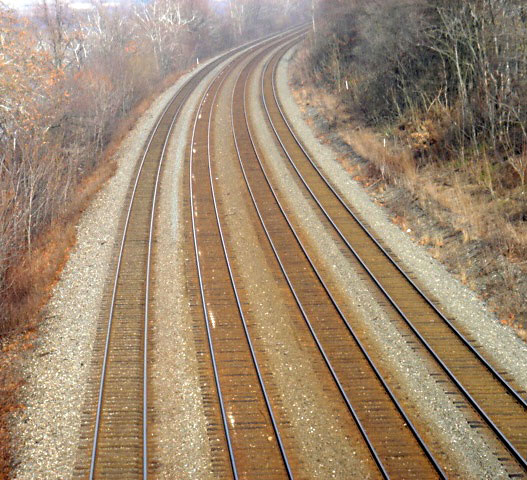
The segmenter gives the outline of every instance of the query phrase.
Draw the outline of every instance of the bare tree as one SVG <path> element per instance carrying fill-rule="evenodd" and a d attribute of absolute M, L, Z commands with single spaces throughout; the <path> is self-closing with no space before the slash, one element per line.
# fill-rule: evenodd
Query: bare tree
<path fill-rule="evenodd" d="M 198 25 L 202 24 L 204 20 L 198 9 L 194 7 L 193 2 L 187 1 L 155 0 L 148 4 L 144 4 L 136 9 L 135 13 L 140 34 L 149 39 L 160 71 L 166 73 L 179 66 L 185 66 L 187 59 L 184 55 L 183 45 L 188 41 L 188 37 Z"/>

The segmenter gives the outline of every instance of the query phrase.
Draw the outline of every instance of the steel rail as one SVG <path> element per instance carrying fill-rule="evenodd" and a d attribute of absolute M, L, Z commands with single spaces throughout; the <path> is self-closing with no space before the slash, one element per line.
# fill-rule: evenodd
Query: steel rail
<path fill-rule="evenodd" d="M 148 436 L 148 347 L 149 308 L 152 252 L 153 238 L 155 223 L 156 206 L 160 179 L 162 169 L 166 155 L 166 150 L 169 143 L 174 126 L 184 103 L 183 101 L 173 117 L 164 142 L 156 175 L 152 201 L 150 224 L 149 230 L 148 249 L 146 276 L 145 299 L 144 332 L 144 349 L 143 382 L 143 461 L 144 480 L 146 480 L 148 469 L 148 450 L 147 446 Z"/>
<path fill-rule="evenodd" d="M 136 177 L 129 204 L 121 241 L 113 287 L 107 330 L 103 360 L 98 398 L 94 435 L 89 476 L 90 480 L 94 478 L 99 431 L 101 418 L 104 389 L 106 377 L 106 369 L 108 361 L 111 334 L 117 289 L 123 254 L 127 236 L 128 228 L 135 196 L 145 161 L 154 137 L 164 116 L 180 94 L 182 89 L 181 88 L 164 109 L 149 136 L 140 164 Z M 147 480 L 147 471 L 143 470 L 143 479 Z M 147 309 L 145 309 L 145 319 L 147 319 Z M 148 296 L 145 300 L 148 306 Z M 151 231 L 149 240 L 151 243 Z M 144 424 L 142 430 L 146 430 Z M 146 400 L 144 397 L 143 401 L 145 404 Z M 149 244 L 149 253 L 151 247 Z M 146 363 L 146 354 L 144 361 Z"/>
<path fill-rule="evenodd" d="M 294 297 L 300 312 L 326 364 L 337 387 L 341 394 L 352 417 L 365 441 L 374 461 L 385 480 L 390 478 L 380 458 L 359 418 L 336 373 L 312 325 L 292 283 L 282 261 L 263 218 L 250 185 L 242 159 L 234 124 L 234 115 L 231 113 L 231 123 L 232 130 L 236 149 L 239 162 L 245 182 L 256 212 L 269 243 L 273 251 L 282 272 Z M 235 109 L 233 108 L 234 96 L 231 106 L 231 112 Z M 245 92 L 243 100 L 245 110 Z"/>
<path fill-rule="evenodd" d="M 208 345 L 210 351 L 218 400 L 220 407 L 223 425 L 228 449 L 231 468 L 235 480 L 239 478 L 230 435 L 223 396 L 219 379 L 219 375 L 211 333 L 210 326 L 210 320 L 207 307 L 202 274 L 201 264 L 199 258 L 199 251 L 196 228 L 194 201 L 193 178 L 193 167 L 195 136 L 200 112 L 207 96 L 215 81 L 224 73 L 225 68 L 208 87 L 203 95 L 198 108 L 193 127 L 190 149 L 189 183 L 190 191 L 190 203 L 192 227 L 193 241 L 202 307 L 207 334 Z"/>
<path fill-rule="evenodd" d="M 172 106 L 197 75 L 201 74 L 206 70 L 210 70 L 230 56 L 235 54 L 245 49 L 250 49 L 265 42 L 291 34 L 291 32 L 277 34 L 263 40 L 259 39 L 231 50 L 211 62 L 198 72 L 190 77 L 178 90 L 162 111 L 158 118 L 154 127 L 150 133 L 145 145 L 133 186 L 124 224 L 119 250 L 112 290 L 106 335 L 97 400 L 94 431 L 90 458 L 89 479 L 93 480 L 95 472 L 99 434 L 103 406 L 103 400 L 110 346 L 117 291 L 123 256 L 132 211 L 142 171 L 153 140 L 164 117 Z M 177 118 L 185 102 L 183 100 L 174 115 L 166 138 L 163 147 L 162 154 L 156 175 L 155 188 L 153 193 L 148 246 L 144 322 L 143 387 L 143 480 L 148 480 L 148 450 L 147 446 L 148 430 L 148 415 L 147 411 L 148 399 L 147 373 L 148 367 L 148 322 L 150 287 L 150 277 L 154 219 L 158 185 L 166 148 L 170 134 Z M 292 29 L 292 33 L 305 27 L 301 26 Z"/>
<path fill-rule="evenodd" d="M 200 116 L 199 114 L 211 89 L 220 76 L 224 74 L 228 67 L 227 65 L 215 78 L 210 84 L 202 96 L 200 103 L 197 110 L 191 136 L 189 167 L 189 182 L 190 200 L 191 220 L 194 251 L 198 276 L 201 302 L 207 335 L 207 341 L 211 354 L 211 358 L 217 395 L 221 413 L 223 426 L 227 444 L 231 469 L 235 479 L 239 478 L 230 432 L 227 420 L 226 411 L 219 378 L 219 373 L 210 326 L 210 319 L 206 302 L 201 264 L 199 257 L 199 251 L 196 227 L 194 202 L 193 175 L 194 148 L 197 125 Z M 290 472 L 289 461 L 284 462 L 289 475 Z M 248 51 L 253 49 L 262 43 L 248 47 Z M 282 452 L 283 446 L 280 438 L 279 446 Z M 225 79 L 224 77 L 217 89 L 219 89 Z M 275 428 L 274 415 L 273 418 L 273 428 Z M 273 36 L 270 41 L 280 36 Z M 267 394 L 265 395 L 266 403 L 268 400 Z M 236 297 L 238 303 L 238 296 L 236 291 Z"/>
<path fill-rule="evenodd" d="M 466 389 L 404 313 L 342 233 L 307 183 L 294 163 L 280 137 L 270 115 L 265 97 L 262 90 L 263 103 L 271 126 L 281 146 L 291 165 L 295 170 L 304 185 L 325 216 L 354 256 L 368 274 L 372 280 L 438 364 L 492 430 L 524 469 L 527 469 L 527 461 Z M 325 178 L 301 144 L 285 118 L 276 95 L 275 84 L 273 80 L 273 91 L 276 103 L 284 121 L 295 140 L 308 159 L 322 179 L 346 209 L 350 213 L 367 235 L 371 238 L 387 257 L 392 264 L 396 267 L 422 297 L 447 324 L 458 337 L 497 379 L 516 400 L 527 409 L 527 403 L 475 349 L 465 338 L 446 318 L 395 262 L 385 250 L 344 202 L 340 196 Z M 276 64 L 272 74 L 274 80 Z"/>
<path fill-rule="evenodd" d="M 246 110 L 244 110 L 245 116 L 245 120 L 251 144 L 260 168 L 267 184 L 279 209 L 288 225 L 299 246 L 324 290 L 356 344 L 365 358 L 386 392 L 396 407 L 401 416 L 407 424 L 414 437 L 437 472 L 442 479 L 448 478 L 443 470 L 420 435 L 418 431 L 382 375 L 378 368 L 349 322 L 347 318 L 316 266 L 299 236 L 277 195 L 276 191 L 270 181 L 269 176 L 258 153 Z"/>
<path fill-rule="evenodd" d="M 211 189 L 216 221 L 220 235 L 221 243 L 229 274 L 230 281 L 232 286 L 241 320 L 253 363 L 255 368 L 261 389 L 280 450 L 288 478 L 292 480 L 294 478 L 283 443 L 267 391 L 250 334 L 234 277 L 219 214 L 213 179 L 211 159 L 211 128 L 213 113 L 212 109 L 209 117 L 207 146 L 208 148 L 208 155 L 209 181 Z M 212 101 L 213 105 L 215 103 L 218 93 L 222 85 L 220 85 Z"/>

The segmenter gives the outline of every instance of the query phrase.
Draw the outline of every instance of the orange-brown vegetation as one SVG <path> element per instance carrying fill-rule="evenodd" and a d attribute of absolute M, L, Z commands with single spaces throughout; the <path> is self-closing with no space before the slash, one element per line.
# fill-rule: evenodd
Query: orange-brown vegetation
<path fill-rule="evenodd" d="M 115 171 L 116 164 L 113 158 L 122 141 L 132 128 L 137 120 L 164 89 L 175 82 L 182 74 L 175 73 L 168 76 L 150 96 L 140 101 L 130 114 L 120 121 L 102 156 L 102 160 L 98 166 L 90 175 L 81 179 L 61 216 L 38 235 L 32 248 L 21 253 L 16 263 L 5 272 L 6 281 L 11 287 L 2 300 L 6 310 L 6 321 L 0 332 L 2 351 L 0 363 L 0 479 L 8 478 L 9 468 L 12 453 L 9 449 L 10 444 L 9 417 L 13 412 L 24 407 L 18 400 L 16 394 L 22 382 L 18 375 L 19 363 L 25 351 L 32 349 L 38 332 L 39 314 L 47 302 L 76 241 L 76 222 L 93 197 Z"/>
<path fill-rule="evenodd" d="M 76 236 L 75 223 L 89 201 L 113 172 L 115 165 L 111 162 L 107 162 L 95 170 L 92 174 L 81 181 L 71 196 L 68 206 L 62 213 L 61 217 L 53 222 L 35 238 L 31 250 L 26 250 L 17 256 L 17 262 L 6 269 L 5 282 L 10 286 L 4 293 L 2 300 L 5 321 L 2 326 L 1 336 L 0 377 L 0 478 L 7 478 L 11 459 L 9 421 L 9 416 L 16 410 L 24 407 L 19 402 L 16 395 L 21 382 L 18 372 L 24 352 L 32 348 L 37 332 L 40 311 L 47 301 L 74 244 Z"/>

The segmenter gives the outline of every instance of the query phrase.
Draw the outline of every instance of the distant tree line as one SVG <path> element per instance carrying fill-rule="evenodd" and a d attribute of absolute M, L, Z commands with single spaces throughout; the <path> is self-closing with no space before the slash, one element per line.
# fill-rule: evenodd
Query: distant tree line
<path fill-rule="evenodd" d="M 419 162 L 453 160 L 485 163 L 481 172 L 490 191 L 494 190 L 495 182 L 508 182 L 511 188 L 518 184 L 523 189 L 527 180 L 527 3 L 519 0 L 313 0 L 316 33 L 312 38 L 308 64 L 304 72 L 316 82 L 337 92 L 353 114 L 368 124 L 383 128 L 397 126 L 405 135 Z"/>
<path fill-rule="evenodd" d="M 20 14 L 0 4 L 0 336 L 9 313 L 5 303 L 12 287 L 9 274 L 24 252 L 30 252 L 36 237 L 67 211 L 78 186 L 99 164 L 106 146 L 120 121 L 143 99 L 149 96 L 168 75 L 187 69 L 198 61 L 249 39 L 298 21 L 301 3 L 289 0 L 284 3 L 277 0 L 228 0 L 222 3 L 203 0 L 159 0 L 113 7 L 94 0 L 92 9 L 80 11 L 70 8 L 67 0 L 41 0 L 33 11 Z"/>

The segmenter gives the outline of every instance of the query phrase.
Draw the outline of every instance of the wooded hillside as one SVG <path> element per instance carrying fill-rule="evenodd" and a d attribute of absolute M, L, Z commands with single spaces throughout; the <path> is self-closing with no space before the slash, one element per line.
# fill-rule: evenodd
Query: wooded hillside
<path fill-rule="evenodd" d="M 527 199 L 527 6 L 522 0 L 350 0 L 313 0 L 313 33 L 307 46 L 300 53 L 299 84 L 315 88 L 310 101 L 316 104 L 329 91 L 327 114 L 329 127 L 336 130 L 367 163 L 370 175 L 402 187 L 428 218 L 450 230 L 432 240 L 430 232 L 423 235 L 419 242 L 433 247 L 438 258 L 443 258 L 465 283 L 473 285 L 505 321 L 519 327 L 520 335 L 527 337 L 527 311 L 522 293 L 527 287 Z M 459 246 L 446 256 L 445 238 L 459 238 Z"/>
<path fill-rule="evenodd" d="M 412 134 L 420 134 L 420 146 L 415 145 L 416 154 L 423 159 L 445 159 L 460 155 L 464 161 L 479 155 L 488 155 L 491 162 L 510 166 L 517 174 L 513 181 L 525 185 L 527 165 L 525 158 L 527 110 L 527 7 L 521 0 L 471 0 L 463 2 L 444 0 L 429 2 L 425 0 L 389 0 L 367 1 L 348 1 L 320 2 L 317 12 L 319 29 L 311 56 L 314 78 L 341 92 L 346 102 L 370 124 L 387 124 L 397 121 Z M 431 120 L 434 129 L 429 129 L 422 123 Z M 349 89 L 344 88 L 347 80 Z"/>

